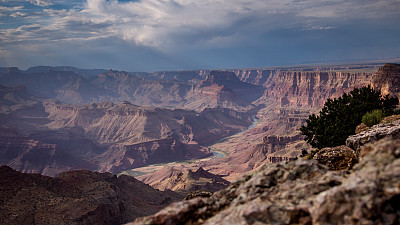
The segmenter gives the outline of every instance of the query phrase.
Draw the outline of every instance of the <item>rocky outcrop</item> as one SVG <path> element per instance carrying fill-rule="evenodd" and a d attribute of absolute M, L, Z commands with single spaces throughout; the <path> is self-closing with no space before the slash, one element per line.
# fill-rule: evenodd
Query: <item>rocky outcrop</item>
<path fill-rule="evenodd" d="M 355 134 L 358 134 L 362 132 L 370 129 L 371 128 L 366 125 L 367 124 L 362 123 L 356 127 Z"/>
<path fill-rule="evenodd" d="M 261 86 L 251 84 L 240 81 L 238 77 L 233 72 L 225 71 L 217 71 L 215 70 L 210 72 L 207 76 L 205 80 L 203 80 L 193 89 L 193 93 L 188 92 L 187 99 L 190 101 L 199 101 L 199 97 L 212 100 L 212 101 L 202 101 L 212 107 L 218 106 L 223 107 L 229 107 L 235 109 L 240 109 L 243 107 L 247 106 L 252 102 L 262 96 L 263 90 Z"/>
<path fill-rule="evenodd" d="M 212 196 L 213 192 L 205 190 L 198 190 L 200 191 L 195 191 L 191 192 L 186 196 L 184 200 L 188 200 L 199 197 L 208 197 Z"/>
<path fill-rule="evenodd" d="M 138 217 L 152 214 L 174 201 L 181 199 L 184 197 L 172 192 L 162 192 L 155 190 L 131 177 L 123 175 L 118 177 L 109 173 L 99 173 L 82 170 L 62 173 L 55 178 L 48 177 L 35 174 L 26 174 L 15 171 L 3 165 L 0 169 L 0 224 L 9 225 L 22 224 L 121 224 L 133 220 Z"/>
<path fill-rule="evenodd" d="M 256 148 L 260 148 L 264 154 L 270 154 L 280 150 L 286 147 L 289 143 L 304 139 L 303 138 L 303 136 L 299 134 L 300 135 L 290 136 L 266 136 L 263 138 L 263 142 L 256 147 Z"/>
<path fill-rule="evenodd" d="M 358 161 L 358 157 L 355 151 L 352 149 L 346 146 L 338 146 L 336 147 L 329 147 L 321 149 L 319 152 L 314 155 L 314 159 L 315 159 L 321 164 L 328 166 L 330 170 L 348 170 L 352 168 Z"/>
<path fill-rule="evenodd" d="M 276 155 L 276 152 L 278 152 L 286 148 L 290 145 L 299 141 L 303 139 L 302 135 L 298 134 L 300 135 L 290 136 L 266 136 L 263 138 L 263 142 L 255 147 L 254 152 L 261 152 L 265 157 L 267 162 L 274 163 L 291 161 L 295 159 L 296 157 L 297 156 L 292 156 Z"/>
<path fill-rule="evenodd" d="M 233 183 L 227 189 L 214 193 L 210 198 L 197 198 L 186 201 L 174 203 L 152 216 L 137 219 L 133 224 L 394 224 L 400 220 L 400 208 L 398 202 L 400 198 L 400 191 L 398 182 L 400 178 L 400 140 L 383 139 L 370 146 L 372 149 L 369 154 L 362 158 L 360 163 L 347 173 L 328 171 L 327 167 L 317 163 L 317 161 L 300 159 L 293 162 L 281 164 L 269 164 L 250 176 L 246 176 Z"/>
<path fill-rule="evenodd" d="M 138 179 L 158 190 L 171 190 L 183 194 L 187 194 L 194 191 L 207 190 L 213 192 L 218 191 L 227 187 L 230 183 L 218 175 L 216 175 L 204 170 L 202 167 L 196 169 L 192 169 L 184 167 L 173 167 L 175 166 L 162 169 L 155 173 L 150 175 L 146 175 L 138 177 Z"/>
<path fill-rule="evenodd" d="M 346 146 L 347 146 L 357 151 L 359 151 L 361 147 L 362 146 L 367 143 L 373 143 L 385 137 L 387 137 L 400 138 L 400 120 L 398 120 L 390 123 L 384 124 L 386 123 L 374 125 L 372 128 L 367 130 L 351 136 L 347 138 L 346 142 Z"/>
<path fill-rule="evenodd" d="M 390 94 L 396 96 L 400 99 L 400 64 L 394 64 L 388 63 L 383 66 L 384 67 L 379 68 L 378 72 L 374 75 L 372 79 L 371 84 L 373 88 L 381 91 L 382 95 L 385 95 Z"/>

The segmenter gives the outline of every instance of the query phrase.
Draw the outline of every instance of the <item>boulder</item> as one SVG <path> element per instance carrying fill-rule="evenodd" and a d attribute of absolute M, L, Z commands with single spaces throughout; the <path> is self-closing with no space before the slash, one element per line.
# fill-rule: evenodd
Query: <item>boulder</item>
<path fill-rule="evenodd" d="M 370 127 L 363 123 L 362 123 L 356 127 L 355 133 L 358 134 L 369 129 L 370 129 Z"/>
<path fill-rule="evenodd" d="M 373 143 L 383 138 L 387 137 L 400 138 L 400 120 L 397 120 L 390 123 L 383 123 L 372 126 L 371 129 L 369 129 L 358 134 L 354 135 L 348 137 L 346 141 L 346 146 L 347 146 L 357 151 L 359 151 L 361 146 L 362 146 L 367 143 Z"/>
<path fill-rule="evenodd" d="M 315 154 L 314 159 L 315 159 L 321 164 L 328 166 L 330 170 L 346 170 L 350 169 L 358 162 L 358 158 L 356 152 L 352 149 L 346 146 L 342 145 L 342 146 L 333 147 L 329 147 L 321 149 L 318 153 Z"/>

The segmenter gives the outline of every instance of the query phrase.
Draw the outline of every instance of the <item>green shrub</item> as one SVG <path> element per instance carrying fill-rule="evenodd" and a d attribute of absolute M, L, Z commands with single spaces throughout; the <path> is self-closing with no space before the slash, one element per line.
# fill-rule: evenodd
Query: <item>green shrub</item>
<path fill-rule="evenodd" d="M 306 136 L 305 140 L 312 146 L 319 149 L 326 147 L 332 147 L 342 145 L 344 145 L 348 136 L 355 134 L 356 127 L 362 122 L 362 118 L 366 113 L 376 109 L 381 109 L 385 116 L 393 114 L 394 110 L 399 102 L 398 97 L 382 96 L 380 91 L 376 91 L 369 86 L 368 87 L 356 88 L 349 93 L 344 93 L 341 97 L 327 100 L 318 115 L 313 114 L 306 120 L 306 124 L 301 127 L 302 134 Z"/>
<path fill-rule="evenodd" d="M 383 113 L 381 109 L 377 109 L 367 113 L 362 117 L 362 122 L 366 125 L 370 127 L 377 124 L 382 121 L 383 117 Z"/>

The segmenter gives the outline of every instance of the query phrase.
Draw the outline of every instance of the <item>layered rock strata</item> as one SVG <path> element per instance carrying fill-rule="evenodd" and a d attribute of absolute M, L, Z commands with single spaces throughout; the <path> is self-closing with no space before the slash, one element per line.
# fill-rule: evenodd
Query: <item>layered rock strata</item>
<path fill-rule="evenodd" d="M 400 64 L 392 64 L 386 63 L 383 67 L 379 68 L 378 72 L 374 75 L 372 79 L 371 84 L 374 89 L 380 90 L 383 95 L 391 94 L 400 98 Z"/>
<path fill-rule="evenodd" d="M 236 70 L 235 72 L 240 79 L 247 82 L 265 86 L 264 99 L 271 98 L 280 103 L 280 105 L 284 107 L 289 106 L 306 107 L 321 107 L 325 102 L 329 98 L 339 97 L 342 93 L 351 91 L 354 87 L 360 87 L 369 85 L 373 74 L 369 73 L 330 72 L 324 71 L 299 71 L 277 70 L 255 70 L 251 71 L 247 70 Z"/>

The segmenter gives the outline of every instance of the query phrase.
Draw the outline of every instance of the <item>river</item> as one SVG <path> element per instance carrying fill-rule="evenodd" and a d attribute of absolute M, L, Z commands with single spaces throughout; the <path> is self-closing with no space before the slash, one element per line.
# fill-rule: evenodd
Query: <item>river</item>
<path fill-rule="evenodd" d="M 224 141 L 228 140 L 234 136 L 242 134 L 255 127 L 258 123 L 258 119 L 254 117 L 253 118 L 253 122 L 247 129 L 234 134 L 227 137 L 225 137 L 221 139 L 210 145 L 208 146 L 211 146 L 215 144 L 224 142 Z"/>

